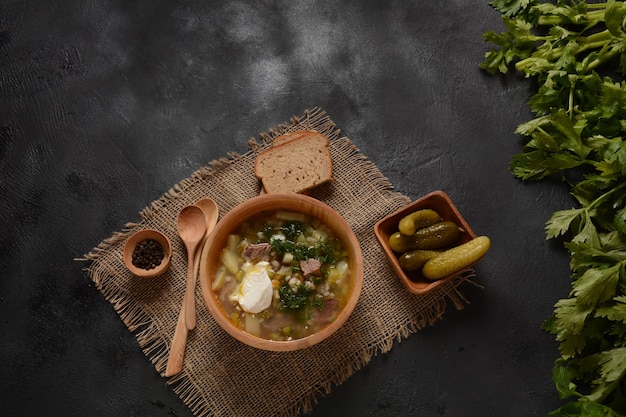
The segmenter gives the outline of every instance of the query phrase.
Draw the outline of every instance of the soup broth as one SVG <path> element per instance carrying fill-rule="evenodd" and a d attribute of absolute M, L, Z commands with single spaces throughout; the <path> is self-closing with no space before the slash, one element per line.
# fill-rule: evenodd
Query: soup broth
<path fill-rule="evenodd" d="M 351 287 L 351 271 L 348 253 L 343 243 L 332 230 L 316 218 L 293 212 L 262 212 L 242 224 L 240 228 L 228 237 L 227 245 L 222 251 L 220 264 L 215 272 L 212 288 L 226 314 L 235 325 L 253 335 L 264 339 L 282 341 L 298 339 L 311 335 L 333 322 L 347 303 Z"/>

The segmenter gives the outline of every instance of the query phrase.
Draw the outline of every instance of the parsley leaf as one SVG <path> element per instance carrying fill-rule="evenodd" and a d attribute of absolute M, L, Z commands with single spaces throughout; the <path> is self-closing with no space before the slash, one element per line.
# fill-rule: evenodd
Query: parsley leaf
<path fill-rule="evenodd" d="M 530 0 L 495 0 L 490 3 L 495 9 L 500 11 L 506 16 L 513 16 L 517 14 L 526 8 L 530 4 Z"/>
<path fill-rule="evenodd" d="M 571 380 L 570 375 L 566 368 L 563 365 L 563 360 L 558 358 L 555 362 L 552 372 L 554 382 L 555 381 L 557 390 L 561 399 L 563 399 L 574 396 L 579 395 L 576 390 L 576 385 Z"/>
<path fill-rule="evenodd" d="M 584 209 L 578 208 L 577 209 L 561 210 L 555 212 L 546 224 L 546 235 L 548 239 L 560 236 L 568 232 L 573 222 L 579 219 L 582 213 L 584 213 Z"/>
<path fill-rule="evenodd" d="M 586 270 L 581 277 L 576 280 L 573 285 L 573 293 L 579 303 L 583 305 L 589 305 L 593 307 L 598 303 L 612 299 L 615 295 L 619 277 L 625 273 L 623 265 L 620 263 L 606 268 L 591 268 Z"/>

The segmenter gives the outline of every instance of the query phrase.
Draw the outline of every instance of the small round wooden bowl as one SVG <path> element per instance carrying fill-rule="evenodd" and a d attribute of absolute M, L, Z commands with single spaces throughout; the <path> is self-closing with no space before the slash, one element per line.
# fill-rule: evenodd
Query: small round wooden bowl
<path fill-rule="evenodd" d="M 334 210 L 327 205 L 313 198 L 299 194 L 287 193 L 272 193 L 255 197 L 242 203 L 230 211 L 220 220 L 203 249 L 200 264 L 200 280 L 203 298 L 212 316 L 225 331 L 243 343 L 256 348 L 272 351 L 292 351 L 306 348 L 322 341 L 332 335 L 345 323 L 357 304 L 362 289 L 364 270 L 361 248 L 357 239 L 347 222 Z M 228 235 L 236 231 L 243 222 L 262 211 L 280 211 L 278 210 L 292 211 L 315 217 L 328 226 L 343 242 L 349 254 L 349 262 L 351 266 L 352 286 L 348 301 L 336 320 L 318 332 L 304 338 L 287 341 L 273 341 L 254 336 L 237 327 L 226 315 L 212 288 L 213 276 L 221 261 L 220 256 L 223 248 L 227 246 Z"/>
<path fill-rule="evenodd" d="M 145 229 L 132 234 L 127 240 L 123 250 L 123 258 L 125 266 L 129 269 L 130 272 L 139 277 L 146 278 L 153 278 L 162 275 L 168 268 L 171 262 L 172 248 L 171 242 L 169 240 L 163 233 L 153 229 Z M 155 268 L 148 270 L 136 267 L 132 262 L 132 256 L 137 244 L 146 239 L 153 239 L 159 243 L 162 247 L 164 252 L 164 257 L 159 265 Z"/>

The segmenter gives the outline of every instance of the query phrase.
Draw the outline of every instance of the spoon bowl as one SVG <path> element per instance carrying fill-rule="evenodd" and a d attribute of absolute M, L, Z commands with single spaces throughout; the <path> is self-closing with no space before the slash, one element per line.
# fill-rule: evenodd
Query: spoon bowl
<path fill-rule="evenodd" d="M 207 197 L 200 200 L 195 203 L 196 206 L 200 207 L 203 212 L 205 216 L 205 220 L 207 228 L 204 236 L 205 240 L 212 231 L 216 224 L 219 216 L 219 208 L 216 202 L 212 199 Z"/>
<path fill-rule="evenodd" d="M 190 205 L 182 209 L 177 220 L 177 226 L 179 234 L 186 248 L 188 257 L 188 269 L 184 303 L 192 309 L 193 305 L 194 282 L 194 261 L 196 251 L 204 237 L 207 227 L 204 213 L 200 207 L 194 205 Z M 193 323 L 188 323 L 187 328 Z"/>

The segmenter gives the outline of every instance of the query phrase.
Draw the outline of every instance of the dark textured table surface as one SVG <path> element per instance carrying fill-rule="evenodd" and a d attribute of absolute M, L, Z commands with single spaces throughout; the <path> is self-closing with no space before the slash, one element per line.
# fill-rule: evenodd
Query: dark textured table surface
<path fill-rule="evenodd" d="M 531 116 L 525 103 L 532 93 L 532 83 L 519 77 L 490 77 L 478 68 L 487 47 L 480 35 L 490 29 L 503 30 L 499 14 L 484 1 L 261 1 L 6 1 L 0 5 L 0 176 L 2 227 L 0 231 L 0 414 L 10 416 L 192 416 L 143 354 L 136 340 L 83 271 L 84 264 L 74 261 L 130 221 L 139 221 L 138 212 L 192 172 L 231 151 L 246 152 L 248 139 L 315 106 L 321 107 L 399 190 L 413 199 L 438 189 L 448 192 L 475 231 L 492 237 L 492 250 L 476 269 L 479 288 L 467 283 L 460 288 L 469 303 L 461 312 L 451 306 L 441 321 L 397 344 L 319 401 L 312 416 L 543 416 L 560 404 L 551 379 L 551 367 L 558 354 L 555 340 L 540 329 L 558 299 L 567 296 L 569 285 L 568 257 L 560 243 L 545 240 L 543 226 L 554 210 L 573 206 L 566 187 L 559 182 L 521 183 L 510 174 L 507 163 L 522 147 L 513 130 Z"/>

